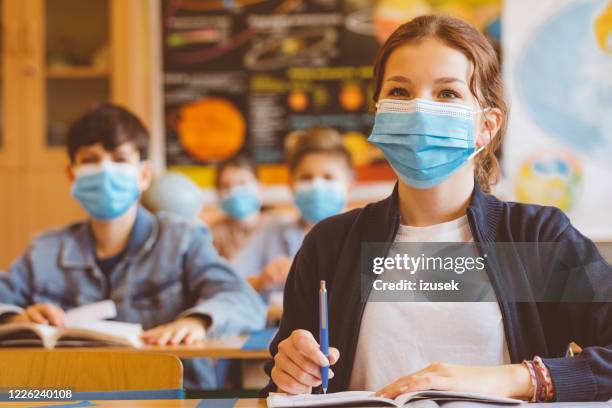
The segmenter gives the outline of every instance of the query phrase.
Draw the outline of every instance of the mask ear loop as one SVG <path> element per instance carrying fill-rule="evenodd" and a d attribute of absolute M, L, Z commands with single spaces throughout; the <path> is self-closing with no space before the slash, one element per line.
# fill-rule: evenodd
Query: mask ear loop
<path fill-rule="evenodd" d="M 488 147 L 488 143 L 485 145 L 484 145 L 479 148 L 469 156 L 468 155 L 467 161 L 469 161 L 471 160 L 481 152 L 487 145 Z M 473 114 L 478 113 L 483 113 L 488 111 L 492 109 L 489 107 L 487 108 L 481 109 L 473 112 Z M 491 142 L 494 136 L 490 136 L 489 144 Z"/>

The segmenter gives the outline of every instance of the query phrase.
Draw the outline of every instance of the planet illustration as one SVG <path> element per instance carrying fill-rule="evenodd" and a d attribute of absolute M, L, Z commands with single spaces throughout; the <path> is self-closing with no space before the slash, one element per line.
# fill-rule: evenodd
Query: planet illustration
<path fill-rule="evenodd" d="M 373 10 L 373 19 L 377 39 L 382 44 L 391 34 L 398 27 L 402 24 L 420 15 L 431 13 L 433 10 L 428 1 L 422 0 L 379 0 Z"/>
<path fill-rule="evenodd" d="M 261 71 L 277 69 L 304 64 L 312 65 L 318 61 L 319 65 L 335 54 L 338 35 L 335 29 L 315 29 L 309 28 L 293 31 L 288 35 L 272 35 L 260 37 L 253 41 L 251 47 L 244 56 L 244 66 L 250 69 Z"/>
<path fill-rule="evenodd" d="M 305 92 L 300 90 L 296 90 L 289 93 L 287 101 L 289 106 L 293 111 L 298 112 L 303 112 L 308 108 L 309 104 L 309 95 Z"/>
<path fill-rule="evenodd" d="M 177 127 L 179 141 L 186 152 L 196 159 L 203 161 L 214 161 L 226 159 L 237 153 L 244 143 L 246 126 L 245 119 L 238 109 L 230 102 L 222 98 L 206 98 L 181 107 Z"/>
<path fill-rule="evenodd" d="M 340 103 L 344 110 L 351 112 L 359 110 L 362 106 L 364 102 L 364 95 L 362 90 L 359 85 L 355 84 L 347 84 L 342 87 L 339 97 Z"/>
<path fill-rule="evenodd" d="M 482 31 L 497 19 L 500 15 L 501 1 L 497 0 L 466 0 L 462 1 L 450 0 L 378 0 L 372 10 L 374 31 L 379 42 L 383 43 L 398 26 L 420 15 L 433 13 L 449 15 L 460 18 L 470 23 Z M 364 19 L 358 15 L 350 22 L 357 28 L 350 31 L 358 32 L 361 27 L 364 34 L 367 32 L 365 23 L 356 24 Z M 351 25 L 346 28 L 351 29 Z"/>

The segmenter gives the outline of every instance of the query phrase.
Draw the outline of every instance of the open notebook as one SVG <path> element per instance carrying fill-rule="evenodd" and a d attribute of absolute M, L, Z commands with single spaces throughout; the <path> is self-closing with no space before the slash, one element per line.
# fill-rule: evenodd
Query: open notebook
<path fill-rule="evenodd" d="M 102 320 L 116 317 L 116 308 L 113 301 L 104 301 L 68 310 L 66 314 L 66 328 L 60 328 L 43 324 L 27 323 L 9 323 L 0 325 L 0 347 L 41 346 L 50 349 L 55 347 L 78 346 L 126 346 L 139 347 L 143 344 L 140 339 L 142 328 L 140 324 L 136 324 Z"/>
<path fill-rule="evenodd" d="M 524 401 L 514 399 L 490 396 L 472 393 L 428 390 L 402 394 L 394 399 L 376 397 L 373 392 L 367 391 L 349 391 L 325 394 L 291 395 L 276 393 L 271 393 L 267 399 L 267 408 L 306 407 L 351 406 L 351 407 L 372 405 L 402 407 L 412 402 L 424 400 L 447 401 L 453 400 L 458 401 L 484 402 L 500 404 L 520 404 Z"/>

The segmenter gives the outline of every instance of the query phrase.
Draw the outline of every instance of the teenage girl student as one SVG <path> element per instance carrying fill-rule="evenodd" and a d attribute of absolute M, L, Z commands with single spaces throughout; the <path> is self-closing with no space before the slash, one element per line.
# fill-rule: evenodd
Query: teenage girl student
<path fill-rule="evenodd" d="M 399 27 L 382 46 L 374 67 L 376 118 L 370 141 L 380 147 L 399 179 L 393 194 L 385 200 L 328 219 L 313 227 L 296 256 L 285 287 L 284 310 L 279 331 L 270 348 L 275 360 L 266 367 L 272 382 L 263 392 L 309 393 L 321 384 L 319 368 L 329 363 L 334 374 L 327 391 L 372 390 L 391 399 L 404 392 L 429 389 L 473 392 L 543 401 L 607 400 L 612 397 L 612 307 L 610 303 L 518 302 L 518 291 L 528 291 L 530 281 L 549 265 L 543 258 L 537 268 L 510 251 L 506 254 L 517 267 L 508 269 L 487 261 L 486 272 L 495 291 L 497 302 L 468 302 L 462 303 L 370 302 L 361 294 L 360 258 L 362 242 L 475 242 L 479 244 L 506 243 L 568 243 L 578 272 L 598 266 L 609 289 L 612 273 L 591 242 L 577 231 L 562 212 L 556 208 L 504 202 L 487 193 L 498 175 L 495 155 L 505 131 L 508 113 L 497 56 L 483 35 L 463 21 L 449 17 L 430 15 L 419 17 Z M 319 351 L 316 335 L 318 328 L 318 292 L 320 280 L 326 280 L 329 297 L 329 321 L 330 360 Z M 585 347 L 579 357 L 565 357 L 565 349 L 572 340 Z M 551 283 L 562 292 L 573 289 L 564 285 L 561 270 L 554 270 Z"/>
<path fill-rule="evenodd" d="M 344 145 L 340 134 L 331 128 L 313 128 L 305 131 L 294 133 L 296 137 L 295 144 L 287 151 L 289 168 L 291 178 L 290 182 L 295 204 L 300 214 L 298 219 L 279 218 L 273 222 L 265 223 L 244 248 L 238 253 L 233 261 L 234 268 L 244 276 L 257 291 L 265 293 L 281 289 L 287 276 L 292 260 L 302 243 L 305 234 L 318 222 L 326 218 L 340 213 L 345 209 L 352 179 L 352 168 L 350 154 Z"/>

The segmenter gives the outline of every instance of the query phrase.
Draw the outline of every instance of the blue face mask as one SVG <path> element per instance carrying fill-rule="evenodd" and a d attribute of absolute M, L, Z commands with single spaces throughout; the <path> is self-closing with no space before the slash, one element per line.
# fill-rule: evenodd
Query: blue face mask
<path fill-rule="evenodd" d="M 311 223 L 316 223 L 326 218 L 340 213 L 346 205 L 346 187 L 342 182 L 320 179 L 316 179 L 311 182 L 301 182 L 297 184 L 295 195 L 295 203 L 299 210 L 303 219 Z"/>
<path fill-rule="evenodd" d="M 225 214 L 234 219 L 238 220 L 242 220 L 256 213 L 261 208 L 261 201 L 255 187 L 251 186 L 237 186 L 232 188 L 230 192 L 221 199 L 220 205 Z"/>
<path fill-rule="evenodd" d="M 83 165 L 76 169 L 76 179 L 72 188 L 72 194 L 93 218 L 101 220 L 112 220 L 126 213 L 129 208 L 140 198 L 140 192 L 138 178 L 139 168 L 135 165 L 105 161 L 100 165 Z"/>
<path fill-rule="evenodd" d="M 391 166 L 402 181 L 413 187 L 423 189 L 435 187 L 452 175 L 483 148 L 476 150 L 475 144 L 473 115 L 478 112 L 467 106 L 454 103 L 441 103 L 422 99 L 404 100 L 383 99 L 378 103 L 374 127 L 368 140 L 380 148 Z"/>

